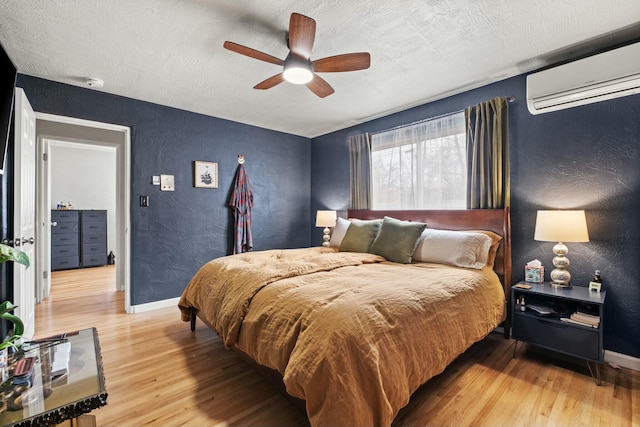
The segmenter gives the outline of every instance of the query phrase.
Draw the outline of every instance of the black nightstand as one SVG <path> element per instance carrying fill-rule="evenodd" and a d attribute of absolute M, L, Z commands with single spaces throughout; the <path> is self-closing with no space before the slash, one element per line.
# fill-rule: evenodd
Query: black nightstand
<path fill-rule="evenodd" d="M 516 356 L 518 341 L 522 341 L 528 343 L 585 360 L 590 371 L 595 380 L 597 385 L 601 385 L 600 366 L 604 361 L 603 340 L 603 313 L 606 291 L 597 292 L 591 291 L 586 287 L 556 288 L 552 287 L 546 282 L 542 284 L 519 282 L 519 284 L 530 285 L 530 289 L 512 287 L 511 305 L 512 315 L 512 337 L 516 340 L 513 357 Z M 599 321 L 597 326 L 593 326 L 574 323 L 566 320 L 576 311 L 587 312 Z M 547 308 L 553 308 L 553 313 L 543 315 L 532 308 L 537 306 L 544 313 Z M 525 304 L 525 310 L 521 311 L 521 306 L 516 303 L 524 298 Z M 590 363 L 595 363 L 595 376 Z"/>

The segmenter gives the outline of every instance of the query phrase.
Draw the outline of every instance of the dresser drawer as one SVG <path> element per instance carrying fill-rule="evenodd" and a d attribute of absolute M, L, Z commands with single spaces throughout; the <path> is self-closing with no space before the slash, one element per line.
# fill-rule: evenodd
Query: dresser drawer
<path fill-rule="evenodd" d="M 57 226 L 52 226 L 51 229 L 52 234 L 74 233 L 78 233 L 79 229 L 79 225 L 78 222 L 57 222 Z"/>
<path fill-rule="evenodd" d="M 106 234 L 102 233 L 90 233 L 86 234 L 83 234 L 82 239 L 82 243 L 83 245 L 87 244 L 98 243 L 106 243 Z"/>
<path fill-rule="evenodd" d="M 76 245 L 56 245 L 52 246 L 52 250 L 51 254 L 52 258 L 60 257 L 79 256 L 79 247 L 76 243 Z"/>
<path fill-rule="evenodd" d="M 52 257 L 51 262 L 51 270 L 60 270 L 78 268 L 79 266 L 79 255 L 74 256 L 58 257 Z"/>
<path fill-rule="evenodd" d="M 51 220 L 54 222 L 79 222 L 79 211 L 69 210 L 51 210 Z"/>
<path fill-rule="evenodd" d="M 85 255 L 104 255 L 104 256 L 106 260 L 106 245 L 103 243 L 94 243 L 90 244 L 86 244 L 82 245 L 82 254 Z"/>
<path fill-rule="evenodd" d="M 52 246 L 63 245 L 78 245 L 79 241 L 79 235 L 76 233 L 62 233 L 58 234 L 51 234 L 51 242 Z"/>
<path fill-rule="evenodd" d="M 93 211 L 82 211 L 82 218 L 83 222 L 106 222 L 107 216 L 107 211 L 105 210 L 97 210 Z"/>
<path fill-rule="evenodd" d="M 106 234 L 106 223 L 104 222 L 90 222 L 82 221 L 81 230 L 84 236 L 84 234 L 92 233 L 97 234 L 99 233 Z"/>
<path fill-rule="evenodd" d="M 556 319 L 547 319 L 527 314 L 516 313 L 513 317 L 513 338 L 569 354 L 578 356 L 596 361 L 601 361 L 601 356 L 599 353 L 599 332 L 597 328 L 591 328 L 576 326 L 562 322 Z"/>
<path fill-rule="evenodd" d="M 82 262 L 82 267 L 101 266 L 107 264 L 107 258 L 106 253 L 103 252 L 102 254 L 87 254 L 83 253 Z"/>

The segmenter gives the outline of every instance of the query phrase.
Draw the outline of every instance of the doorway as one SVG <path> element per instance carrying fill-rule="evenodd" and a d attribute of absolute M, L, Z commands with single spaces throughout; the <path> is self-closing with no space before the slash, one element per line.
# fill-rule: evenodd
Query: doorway
<path fill-rule="evenodd" d="M 36 125 L 38 160 L 37 169 L 37 196 L 38 200 L 37 221 L 38 226 L 36 236 L 40 243 L 37 258 L 41 261 L 36 263 L 36 298 L 39 303 L 48 297 L 50 290 L 51 262 L 51 208 L 56 206 L 55 199 L 52 203 L 51 176 L 51 161 L 55 162 L 55 155 L 51 157 L 53 144 L 63 144 L 67 147 L 92 147 L 97 150 L 115 151 L 115 213 L 113 217 L 113 227 L 116 231 L 112 250 L 119 255 L 116 265 L 116 288 L 124 293 L 124 308 L 127 313 L 132 313 L 130 301 L 130 210 L 130 131 L 129 127 L 36 112 Z"/>

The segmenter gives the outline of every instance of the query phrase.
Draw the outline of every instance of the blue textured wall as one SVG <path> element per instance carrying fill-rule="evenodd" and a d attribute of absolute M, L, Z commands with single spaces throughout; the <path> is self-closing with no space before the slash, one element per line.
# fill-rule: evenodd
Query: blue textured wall
<path fill-rule="evenodd" d="M 254 250 L 309 246 L 310 178 L 309 174 L 311 149 L 309 139 L 197 114 L 149 103 L 31 77 L 19 75 L 18 86 L 23 88 L 35 111 L 127 126 L 131 128 L 132 167 L 131 172 L 131 303 L 135 305 L 177 297 L 200 266 L 211 259 L 229 254 L 230 234 L 233 223 L 227 203 L 237 165 L 237 154 L 243 154 L 246 160 L 245 167 L 254 189 L 253 232 Z M 193 188 L 193 160 L 218 161 L 219 173 L 219 189 Z M 151 184 L 151 176 L 162 174 L 175 174 L 176 188 L 174 192 L 163 192 Z M 150 195 L 150 208 L 139 207 L 139 195 Z"/>
<path fill-rule="evenodd" d="M 572 208 L 585 209 L 591 242 L 568 244 L 573 285 L 587 285 L 595 269 L 600 269 L 607 294 L 605 309 L 605 348 L 620 353 L 640 357 L 640 193 L 640 94 L 627 97 L 535 116 L 527 111 L 525 93 L 525 75 L 513 78 L 313 139 L 312 144 L 312 216 L 316 209 L 347 209 L 349 202 L 349 171 L 347 137 L 353 134 L 377 131 L 458 110 L 496 96 L 515 96 L 516 100 L 510 104 L 510 144 L 514 281 L 522 280 L 525 263 L 538 257 L 547 268 L 546 278 L 552 268 L 552 243 L 533 241 L 536 213 L 538 209 Z M 313 230 L 312 241 L 321 240 L 321 231 Z"/>
<path fill-rule="evenodd" d="M 591 239 L 590 243 L 568 244 L 574 285 L 586 285 L 594 269 L 600 268 L 608 295 L 605 310 L 605 348 L 640 358 L 640 264 L 640 162 L 640 95 L 534 116 L 526 108 L 524 75 L 313 139 L 310 147 L 307 139 L 89 90 L 19 75 L 18 85 L 23 87 L 36 111 L 130 126 L 132 130 L 132 304 L 140 304 L 178 296 L 193 273 L 205 260 L 226 254 L 228 246 L 229 211 L 225 205 L 239 153 L 247 157 L 247 171 L 257 193 L 254 214 L 254 248 L 297 247 L 320 244 L 322 231 L 313 224 L 316 209 L 347 210 L 349 199 L 348 135 L 375 131 L 458 110 L 496 96 L 515 96 L 516 101 L 510 104 L 510 120 L 514 281 L 522 279 L 524 263 L 537 257 L 550 269 L 552 244 L 533 241 L 536 210 L 547 208 L 585 208 Z M 192 160 L 218 161 L 220 169 L 220 188 L 216 190 L 194 189 L 191 182 Z M 160 192 L 149 183 L 150 177 L 162 173 L 175 174 L 177 183 L 176 193 Z M 138 208 L 138 195 L 151 194 L 151 208 Z"/>

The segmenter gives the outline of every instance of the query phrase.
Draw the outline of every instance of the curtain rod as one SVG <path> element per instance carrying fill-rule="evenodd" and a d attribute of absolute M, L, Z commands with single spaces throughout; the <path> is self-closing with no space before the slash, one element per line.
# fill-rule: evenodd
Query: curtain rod
<path fill-rule="evenodd" d="M 407 127 L 416 125 L 430 121 L 438 119 L 457 114 L 464 111 L 464 109 L 455 111 L 443 114 L 412 122 L 407 124 L 399 125 L 395 127 L 374 132 L 370 132 L 369 135 L 374 135 L 380 133 L 401 129 Z M 509 103 L 515 102 L 515 96 L 511 96 L 507 97 L 500 98 L 505 100 Z"/>

